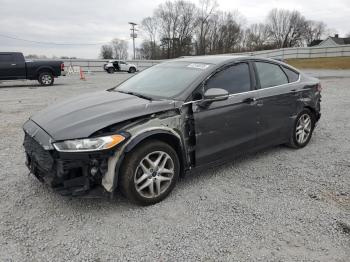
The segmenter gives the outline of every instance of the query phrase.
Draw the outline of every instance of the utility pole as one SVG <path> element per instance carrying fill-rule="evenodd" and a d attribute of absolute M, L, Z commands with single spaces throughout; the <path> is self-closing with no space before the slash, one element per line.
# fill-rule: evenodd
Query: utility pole
<path fill-rule="evenodd" d="M 137 24 L 133 22 L 129 22 L 129 23 L 131 26 L 131 33 L 130 35 L 133 40 L 133 58 L 135 61 L 135 38 L 137 38 L 137 34 L 134 32 L 138 30 L 135 29 L 135 27 Z"/>

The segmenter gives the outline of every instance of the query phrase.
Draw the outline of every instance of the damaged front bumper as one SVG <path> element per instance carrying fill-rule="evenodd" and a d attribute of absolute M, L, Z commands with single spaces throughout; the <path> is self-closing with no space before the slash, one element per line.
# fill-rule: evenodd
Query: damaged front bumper
<path fill-rule="evenodd" d="M 52 146 L 52 139 L 47 133 L 32 121 L 28 120 L 24 126 L 25 136 L 23 145 L 24 145 L 26 156 L 26 164 L 32 174 L 33 174 L 42 182 L 46 183 L 56 191 L 62 195 L 69 196 L 100 197 L 111 195 L 102 185 L 103 174 L 107 173 L 108 167 L 108 159 L 113 155 L 113 151 L 75 153 L 65 153 L 56 151 Z"/>

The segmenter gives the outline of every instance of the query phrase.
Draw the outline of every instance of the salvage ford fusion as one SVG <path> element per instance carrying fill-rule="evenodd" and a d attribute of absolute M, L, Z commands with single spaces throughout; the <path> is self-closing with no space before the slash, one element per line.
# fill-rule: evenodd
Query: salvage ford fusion
<path fill-rule="evenodd" d="M 104 91 L 80 96 L 50 107 L 30 118 L 24 125 L 24 146 L 27 159 L 26 163 L 31 172 L 41 181 L 45 182 L 63 195 L 76 196 L 103 194 L 112 195 L 118 187 L 127 198 L 144 205 L 153 204 L 162 200 L 172 191 L 179 176 L 193 169 L 223 162 L 243 153 L 255 151 L 273 145 L 286 144 L 294 148 L 302 148 L 309 143 L 316 123 L 320 117 L 320 108 L 321 88 L 318 80 L 304 75 L 286 64 L 273 60 L 239 56 L 204 56 L 178 59 L 162 63 L 143 71 L 114 88 Z"/>

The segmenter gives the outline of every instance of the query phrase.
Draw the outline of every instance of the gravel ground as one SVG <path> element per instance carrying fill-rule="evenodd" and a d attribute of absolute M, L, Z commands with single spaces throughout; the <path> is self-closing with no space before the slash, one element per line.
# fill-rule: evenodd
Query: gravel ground
<path fill-rule="evenodd" d="M 280 146 L 240 158 L 223 166 L 200 173 L 191 174 L 180 180 L 174 191 L 165 201 L 150 207 L 135 206 L 117 194 L 116 199 L 68 199 L 55 193 L 28 174 L 21 143 L 23 138 L 22 125 L 29 116 L 52 103 L 74 95 L 108 88 L 128 77 L 128 74 L 101 74 L 87 75 L 87 81 L 80 81 L 78 76 L 60 78 L 53 87 L 40 87 L 34 82 L 0 82 L 0 261 L 192 261 L 196 260 L 219 261 L 349 261 L 350 253 L 350 90 L 350 71 L 327 71 L 307 71 L 322 78 L 323 91 L 322 118 L 309 145 L 300 151 Z"/>

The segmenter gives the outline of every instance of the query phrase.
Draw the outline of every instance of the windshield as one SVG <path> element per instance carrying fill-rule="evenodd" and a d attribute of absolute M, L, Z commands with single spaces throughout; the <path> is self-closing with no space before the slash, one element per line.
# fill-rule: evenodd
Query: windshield
<path fill-rule="evenodd" d="M 162 63 L 145 70 L 124 82 L 115 88 L 114 91 L 127 92 L 142 95 L 153 98 L 173 98 L 181 93 L 202 74 L 210 68 L 210 64 L 182 62 L 172 62 L 170 63 Z"/>

